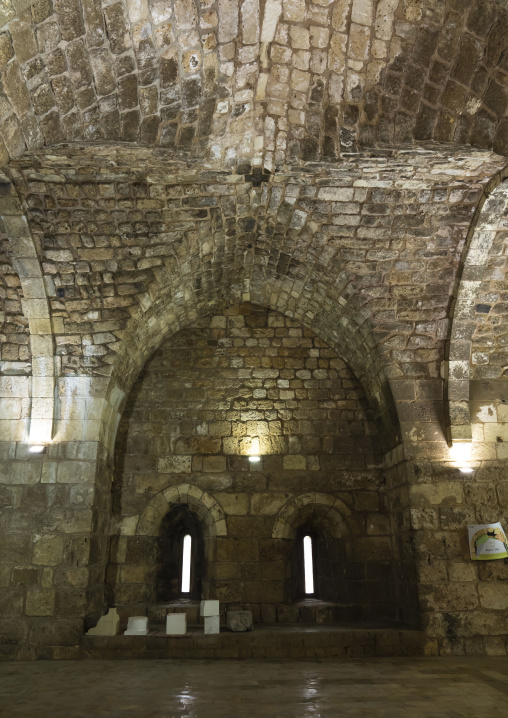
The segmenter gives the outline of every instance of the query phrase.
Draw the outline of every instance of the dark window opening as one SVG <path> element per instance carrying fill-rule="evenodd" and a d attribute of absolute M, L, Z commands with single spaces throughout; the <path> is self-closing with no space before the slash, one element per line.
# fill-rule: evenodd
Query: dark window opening
<path fill-rule="evenodd" d="M 199 600 L 201 596 L 201 589 L 204 561 L 204 546 L 201 527 L 199 519 L 185 503 L 173 507 L 162 521 L 158 541 L 157 578 L 155 592 L 155 600 L 164 602 L 175 600 L 181 597 Z"/>

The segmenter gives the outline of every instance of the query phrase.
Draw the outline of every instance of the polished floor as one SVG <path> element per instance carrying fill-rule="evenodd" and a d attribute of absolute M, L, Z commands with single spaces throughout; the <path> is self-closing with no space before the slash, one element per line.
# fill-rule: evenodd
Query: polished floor
<path fill-rule="evenodd" d="M 376 718 L 500 718 L 508 715 L 508 659 L 490 658 L 381 658 L 350 662 L 236 661 L 190 660 L 96 661 L 0 663 L 0 716 L 11 718 L 346 718 L 362 716 Z"/>

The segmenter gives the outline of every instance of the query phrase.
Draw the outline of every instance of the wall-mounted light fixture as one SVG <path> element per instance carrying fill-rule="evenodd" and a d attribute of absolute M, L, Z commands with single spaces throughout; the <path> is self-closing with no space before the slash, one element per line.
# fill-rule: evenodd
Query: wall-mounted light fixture
<path fill-rule="evenodd" d="M 47 446 L 42 444 L 40 445 L 35 444 L 30 446 L 28 450 L 30 452 L 28 453 L 38 454 L 42 454 L 46 452 Z"/>
<path fill-rule="evenodd" d="M 472 445 L 470 441 L 461 441 L 457 442 L 453 442 L 452 446 L 449 449 L 449 456 L 461 473 L 466 474 L 474 473 L 474 469 L 470 464 L 472 449 Z"/>
<path fill-rule="evenodd" d="M 261 461 L 260 450 L 260 443 L 258 437 L 251 437 L 251 441 L 250 446 L 248 453 L 248 458 L 249 462 L 253 463 L 257 463 Z"/>

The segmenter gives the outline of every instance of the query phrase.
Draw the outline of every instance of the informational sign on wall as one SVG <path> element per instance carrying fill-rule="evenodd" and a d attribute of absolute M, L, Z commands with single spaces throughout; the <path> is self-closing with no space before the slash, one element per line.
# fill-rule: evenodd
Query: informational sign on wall
<path fill-rule="evenodd" d="M 469 537 L 471 560 L 492 560 L 506 558 L 508 557 L 508 540 L 500 522 L 480 525 L 468 525 Z"/>

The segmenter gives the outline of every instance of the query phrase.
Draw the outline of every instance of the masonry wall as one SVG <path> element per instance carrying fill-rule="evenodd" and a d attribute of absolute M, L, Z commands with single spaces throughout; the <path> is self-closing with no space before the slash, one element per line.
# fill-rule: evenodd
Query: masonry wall
<path fill-rule="evenodd" d="M 359 383 L 336 353 L 310 331 L 289 318 L 255 305 L 242 304 L 203 319 L 164 342 L 142 372 L 125 409 L 117 440 L 115 486 L 113 504 L 117 522 L 134 530 L 137 518 L 155 496 L 169 487 L 188 484 L 207 492 L 218 502 L 226 518 L 228 536 L 217 536 L 215 552 L 208 557 L 206 591 L 226 604 L 256 604 L 257 617 L 275 622 L 277 612 L 298 618 L 284 606 L 304 597 L 295 589 L 301 582 L 295 574 L 294 536 L 301 525 L 320 533 L 320 557 L 316 570 L 327 574 L 322 598 L 350 608 L 348 616 L 394 616 L 392 546 L 377 431 Z M 113 558 L 109 574 L 114 582 L 114 602 L 120 605 L 140 606 L 154 601 L 154 558 L 157 535 L 115 538 L 114 557 L 118 539 L 125 543 L 120 564 Z M 300 510 L 291 538 L 273 537 L 275 522 L 290 499 L 308 493 L 308 505 Z M 344 515 L 340 540 L 330 534 L 329 506 L 321 506 L 319 495 L 341 499 L 351 516 Z M 261 454 L 259 465 L 248 462 L 249 453 Z"/>
<path fill-rule="evenodd" d="M 98 591 L 100 595 L 98 611 L 102 611 L 104 570 L 100 568 L 101 546 L 94 529 L 97 514 L 94 508 L 94 479 L 97 466 L 101 465 L 98 447 L 91 442 L 69 442 L 50 446 L 45 454 L 36 456 L 28 454 L 26 445 L 0 442 L 0 660 L 75 657 L 78 643 L 83 632 L 83 617 L 94 609 Z"/>
<path fill-rule="evenodd" d="M 415 482 L 411 488 L 412 522 L 420 585 L 420 596 L 423 624 L 429 636 L 436 641 L 442 654 L 464 654 L 485 652 L 489 655 L 505 655 L 508 628 L 507 611 L 508 606 L 507 559 L 485 562 L 474 562 L 470 560 L 467 525 L 500 521 L 506 528 L 508 516 L 508 493 L 504 467 L 495 461 L 465 477 L 443 466 L 415 465 Z"/>

